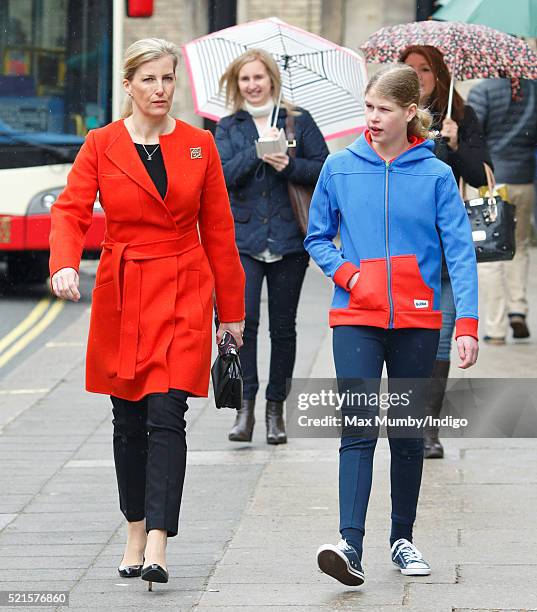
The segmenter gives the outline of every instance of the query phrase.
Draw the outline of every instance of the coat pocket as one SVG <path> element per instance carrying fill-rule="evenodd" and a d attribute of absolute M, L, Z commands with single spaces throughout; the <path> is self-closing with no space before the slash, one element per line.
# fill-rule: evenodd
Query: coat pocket
<path fill-rule="evenodd" d="M 402 255 L 392 257 L 392 292 L 395 309 L 402 312 L 412 311 L 433 311 L 434 291 L 424 281 L 415 255 Z"/>
<path fill-rule="evenodd" d="M 372 310 L 386 310 L 389 308 L 387 295 L 387 280 L 386 261 L 383 257 L 376 259 L 371 259 L 361 260 L 360 265 L 360 274 L 357 282 L 351 290 L 349 308 Z"/>
<path fill-rule="evenodd" d="M 139 187 L 133 180 L 126 175 L 122 174 L 118 175 L 111 175 L 101 174 L 99 177 L 99 199 L 105 211 L 107 220 L 113 222 L 118 221 L 139 221 L 142 217 L 142 211 Z"/>
<path fill-rule="evenodd" d="M 117 364 L 119 345 L 121 314 L 116 308 L 116 295 L 113 281 L 108 281 L 96 287 L 92 293 L 92 301 L 90 325 L 87 352 L 87 369 L 91 371 L 92 375 L 102 379 L 102 377 L 114 377 L 117 372 Z"/>
<path fill-rule="evenodd" d="M 232 213 L 235 221 L 239 223 L 247 223 L 250 219 L 252 213 L 250 209 L 242 208 L 232 207 Z"/>
<path fill-rule="evenodd" d="M 203 311 L 200 292 L 200 270 L 187 270 L 186 275 L 186 289 L 188 296 L 187 302 L 188 328 L 199 331 L 202 329 L 203 319 Z"/>
<path fill-rule="evenodd" d="M 289 207 L 283 207 L 285 208 L 281 208 L 278 212 L 279 216 L 285 221 L 290 222 L 288 221 L 293 221 L 295 220 L 295 216 L 293 210 Z"/>

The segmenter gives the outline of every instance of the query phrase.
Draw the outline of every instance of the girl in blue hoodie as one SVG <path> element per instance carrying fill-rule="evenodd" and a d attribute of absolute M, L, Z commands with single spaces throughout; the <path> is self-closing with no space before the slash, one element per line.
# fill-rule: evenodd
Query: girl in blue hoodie
<path fill-rule="evenodd" d="M 392 391 L 397 387 L 397 379 L 430 379 L 435 360 L 442 319 L 440 307 L 440 279 L 443 247 L 455 297 L 456 313 L 456 338 L 462 369 L 474 365 L 478 355 L 477 272 L 470 225 L 450 167 L 435 157 L 429 133 L 431 115 L 419 107 L 420 89 L 417 73 L 409 66 L 395 65 L 374 74 L 365 92 L 367 130 L 349 148 L 329 156 L 323 167 L 311 204 L 305 247 L 327 276 L 336 284 L 328 321 L 333 329 L 333 351 L 339 391 L 378 390 L 385 363 Z M 342 539 L 337 546 L 325 545 L 318 548 L 319 569 L 347 585 L 360 586 L 365 581 L 361 562 L 365 520 L 372 479 L 373 456 L 377 438 L 375 427 L 344 428 L 340 449 L 340 530 Z M 391 454 L 391 560 L 404 575 L 428 575 L 431 568 L 411 541 L 423 466 L 423 441 L 421 437 L 403 438 L 387 427 Z M 378 408 L 372 406 L 342 413 L 374 418 Z M 341 239 L 339 248 L 333 241 L 339 230 Z"/>

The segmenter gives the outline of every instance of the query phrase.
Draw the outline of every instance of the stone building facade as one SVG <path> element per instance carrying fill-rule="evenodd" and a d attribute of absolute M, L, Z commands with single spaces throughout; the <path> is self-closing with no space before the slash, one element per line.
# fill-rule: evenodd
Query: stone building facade
<path fill-rule="evenodd" d="M 289 23 L 320 35 L 339 44 L 356 49 L 369 35 L 382 26 L 411 21 L 415 18 L 416 0 L 291 0 L 237 0 L 237 19 L 238 23 L 275 16 Z M 154 15 L 149 18 L 125 18 L 123 48 L 140 38 L 152 36 L 169 39 L 181 45 L 208 32 L 208 5 L 211 0 L 154 0 Z M 184 66 L 180 66 L 174 107 L 173 112 L 182 119 L 200 125 L 203 121 L 194 114 L 188 79 Z M 120 3 L 125 0 L 113 0 Z"/>

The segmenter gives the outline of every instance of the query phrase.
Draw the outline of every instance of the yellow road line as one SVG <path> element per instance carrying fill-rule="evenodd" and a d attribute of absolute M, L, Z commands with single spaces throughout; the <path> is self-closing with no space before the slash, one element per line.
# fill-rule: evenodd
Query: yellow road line
<path fill-rule="evenodd" d="M 2 367 L 18 353 L 22 350 L 33 340 L 47 328 L 57 317 L 65 305 L 65 302 L 59 300 L 55 300 L 50 308 L 37 324 L 35 325 L 24 335 L 0 356 L 0 368 Z"/>
<path fill-rule="evenodd" d="M 0 353 L 2 353 L 5 349 L 22 335 L 36 323 L 47 309 L 51 302 L 51 298 L 47 297 L 42 299 L 27 316 L 23 321 L 16 326 L 13 330 L 0 340 Z"/>

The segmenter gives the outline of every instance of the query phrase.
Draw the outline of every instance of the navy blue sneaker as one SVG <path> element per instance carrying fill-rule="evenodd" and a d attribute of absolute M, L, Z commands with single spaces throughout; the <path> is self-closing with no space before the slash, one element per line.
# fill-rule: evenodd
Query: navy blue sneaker
<path fill-rule="evenodd" d="M 391 549 L 391 555 L 392 561 L 402 574 L 407 575 L 428 575 L 432 572 L 430 567 L 423 557 L 420 551 L 407 539 L 401 538 L 394 543 Z"/>
<path fill-rule="evenodd" d="M 356 550 L 343 539 L 336 546 L 328 544 L 320 547 L 317 552 L 317 557 L 318 565 L 321 571 L 342 583 L 349 586 L 361 586 L 365 580 L 364 573 L 361 564 L 361 560 Z"/>

